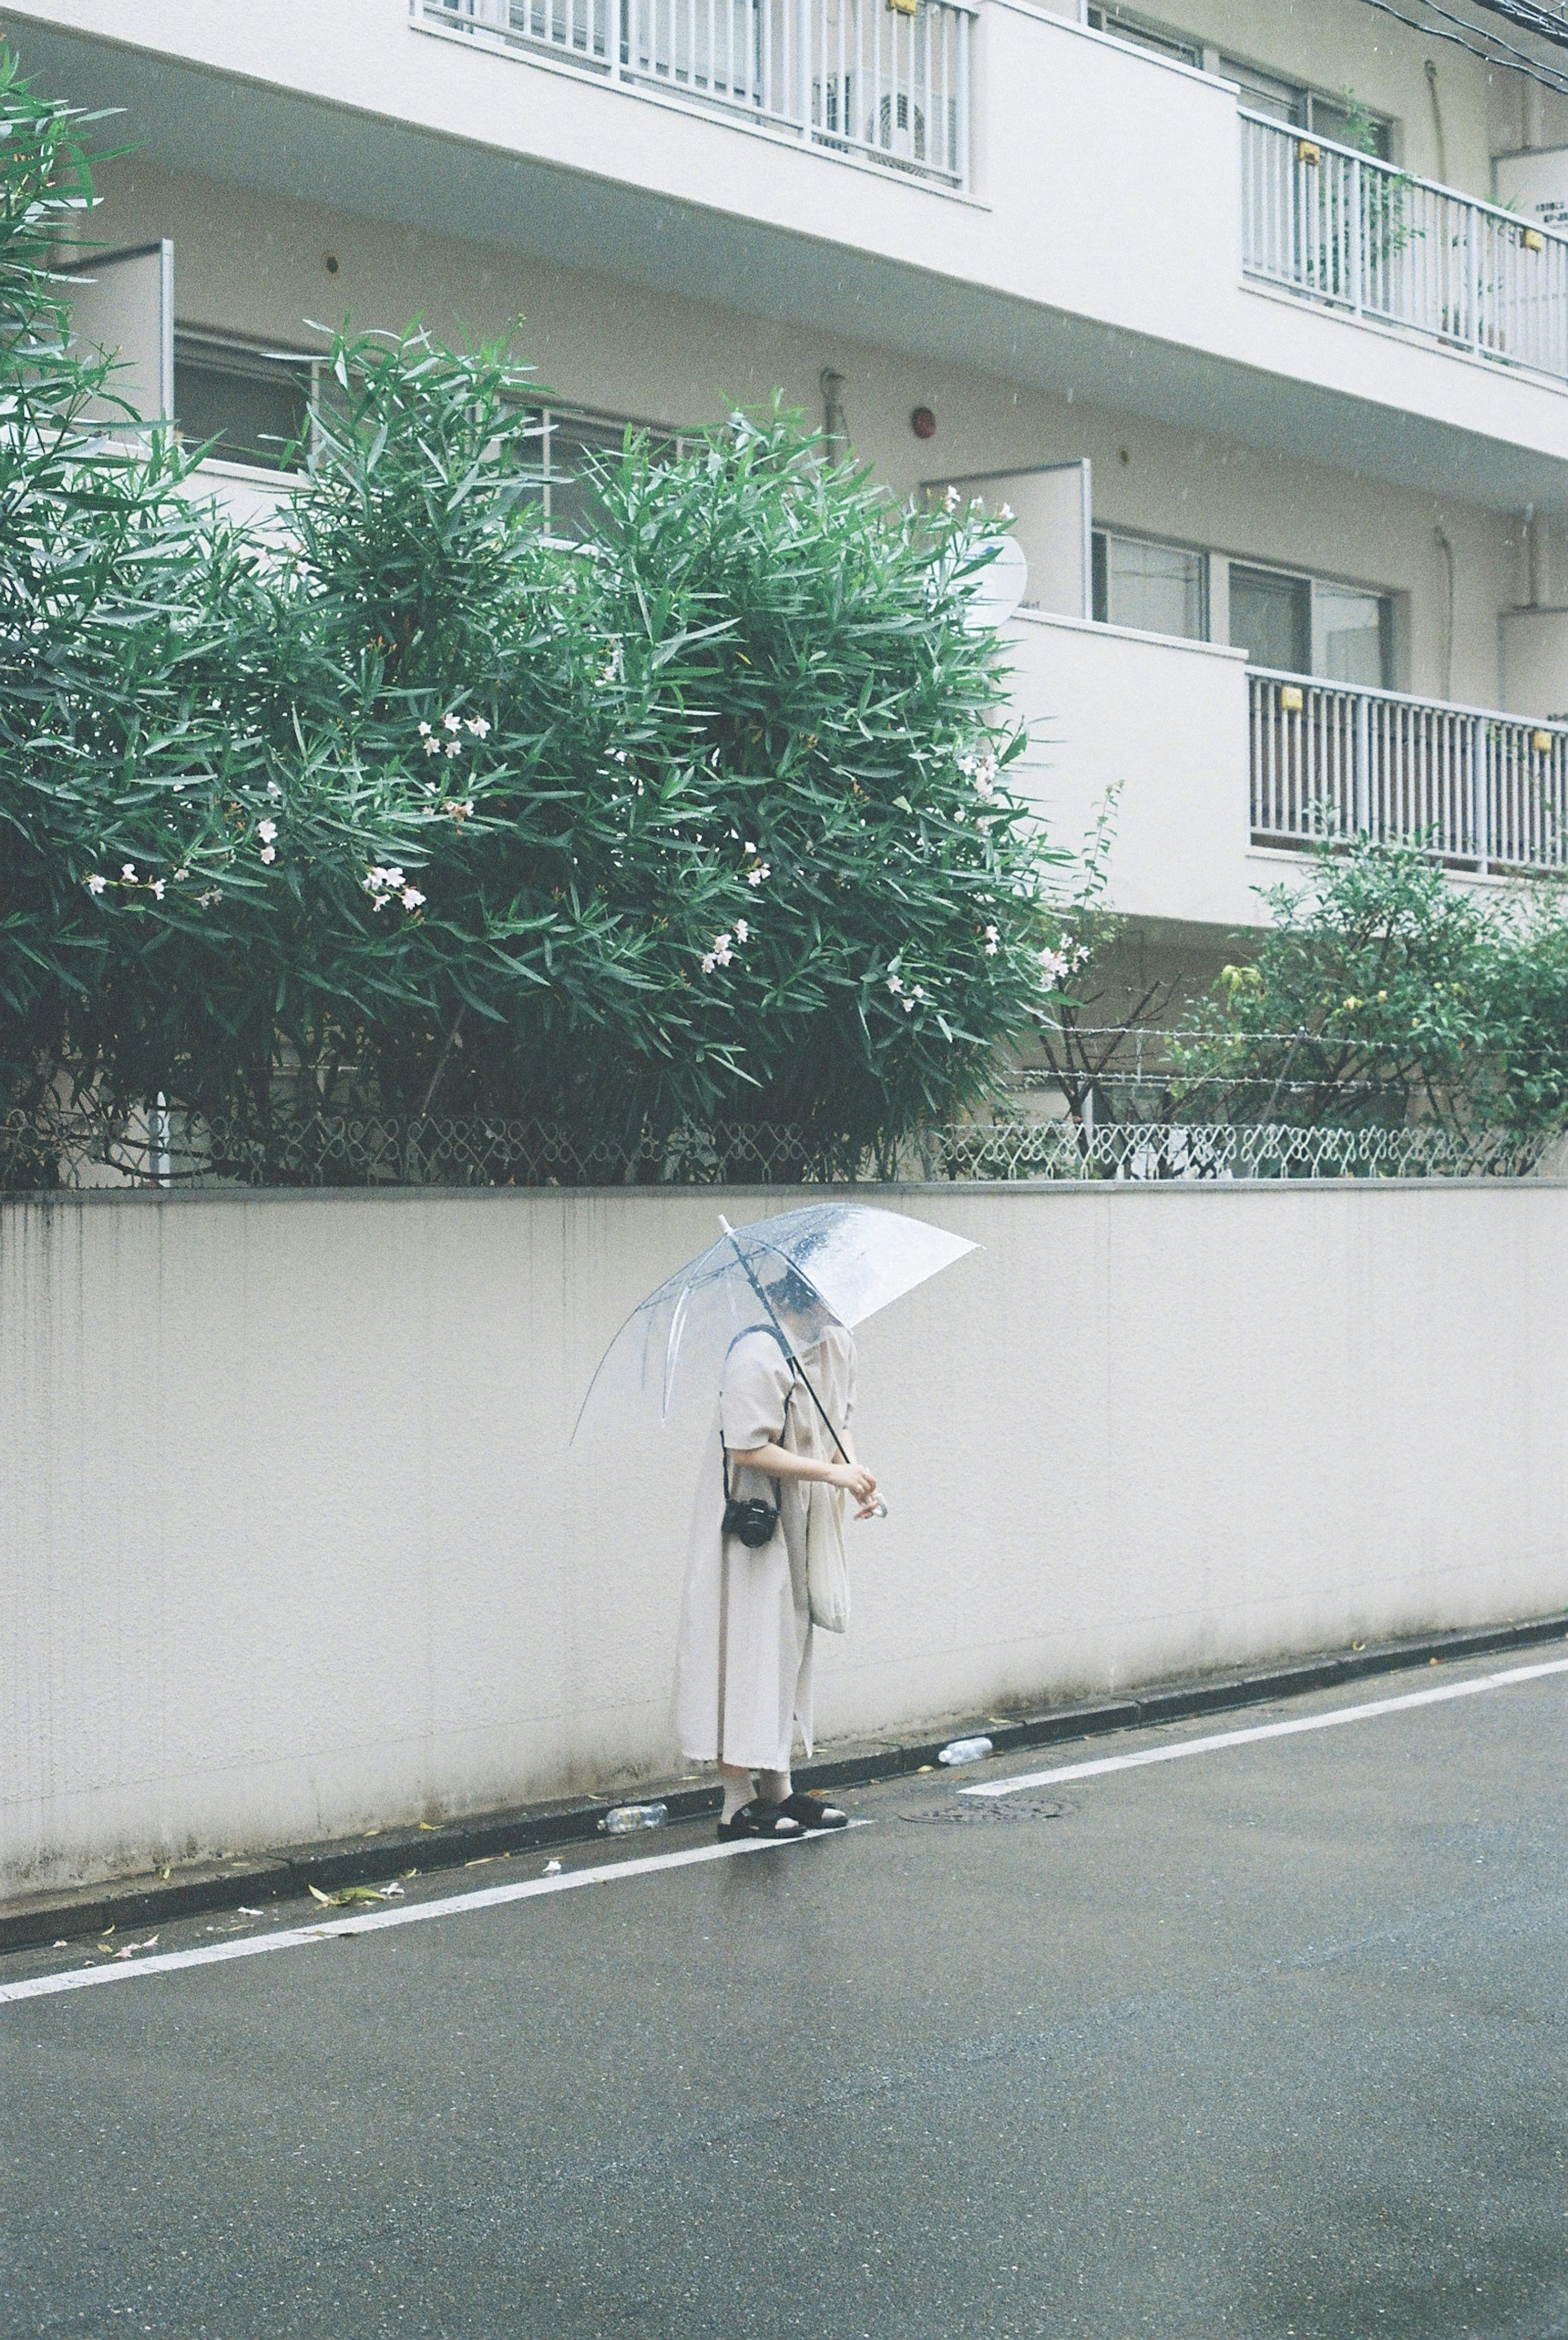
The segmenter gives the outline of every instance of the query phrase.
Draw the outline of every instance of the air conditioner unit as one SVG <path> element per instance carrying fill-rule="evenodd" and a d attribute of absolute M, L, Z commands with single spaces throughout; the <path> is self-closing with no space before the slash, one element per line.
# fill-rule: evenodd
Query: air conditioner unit
<path fill-rule="evenodd" d="M 907 90 L 884 94 L 873 122 L 868 125 L 868 141 L 885 152 L 911 161 L 925 162 L 927 155 L 926 113 Z"/>

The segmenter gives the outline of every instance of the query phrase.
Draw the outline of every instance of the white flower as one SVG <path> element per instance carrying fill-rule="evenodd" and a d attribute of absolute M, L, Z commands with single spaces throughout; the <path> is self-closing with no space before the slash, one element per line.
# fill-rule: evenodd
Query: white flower
<path fill-rule="evenodd" d="M 445 744 L 444 752 L 449 759 L 458 757 L 462 751 L 462 744 L 461 740 L 455 738 L 448 740 Z"/>
<path fill-rule="evenodd" d="M 123 881 L 133 885 L 137 883 L 137 874 L 134 863 L 127 862 L 122 866 L 121 875 Z"/>
<path fill-rule="evenodd" d="M 270 779 L 266 785 L 266 793 L 269 798 L 274 800 L 280 800 L 283 793 L 280 784 L 274 779 Z"/>
<path fill-rule="evenodd" d="M 901 995 L 904 987 L 901 977 L 896 972 L 889 974 L 887 979 L 887 987 L 889 993 L 896 996 Z"/>
<path fill-rule="evenodd" d="M 419 736 L 423 739 L 429 739 L 432 735 L 432 726 L 426 720 L 422 720 L 417 727 Z"/>
<path fill-rule="evenodd" d="M 468 719 L 467 727 L 471 735 L 482 740 L 489 736 L 491 727 L 488 719 L 481 715 Z"/>
<path fill-rule="evenodd" d="M 161 878 L 152 881 L 151 888 L 154 898 L 161 901 L 164 897 L 166 881 Z"/>
<path fill-rule="evenodd" d="M 107 881 L 101 874 L 94 872 L 84 881 L 88 891 L 96 897 L 104 891 Z"/>
<path fill-rule="evenodd" d="M 748 883 L 754 888 L 758 887 L 770 877 L 770 867 L 766 861 L 758 861 L 748 873 Z"/>
<path fill-rule="evenodd" d="M 443 727 L 448 732 L 454 733 L 461 728 L 461 719 L 455 713 L 448 712 L 442 719 Z"/>
<path fill-rule="evenodd" d="M 274 862 L 277 857 L 275 846 L 266 845 L 262 848 L 259 858 L 263 863 L 269 864 Z"/>
<path fill-rule="evenodd" d="M 204 890 L 197 896 L 196 899 L 199 907 L 208 907 L 223 898 L 221 889 L 214 887 Z"/>
<path fill-rule="evenodd" d="M 716 967 L 729 967 L 733 961 L 732 947 L 733 936 L 726 931 L 716 937 L 710 949 L 700 961 L 701 971 L 705 974 L 711 974 Z"/>
<path fill-rule="evenodd" d="M 424 752 L 428 755 L 433 755 L 440 752 L 442 743 L 434 736 L 426 738 L 423 743 Z"/>
<path fill-rule="evenodd" d="M 257 835 L 263 845 L 273 844 L 278 833 L 277 823 L 267 818 L 258 824 Z"/>
<path fill-rule="evenodd" d="M 1010 505 L 1004 501 L 998 509 L 998 519 L 1005 523 L 1009 523 L 1015 519 L 1015 514 Z"/>
<path fill-rule="evenodd" d="M 948 485 L 944 499 L 944 508 L 949 515 L 957 514 L 961 501 L 959 491 L 956 486 Z"/>
<path fill-rule="evenodd" d="M 749 929 L 748 921 L 744 918 L 737 918 L 734 930 L 735 937 L 739 943 L 745 944 L 749 938 Z"/>
<path fill-rule="evenodd" d="M 907 996 L 902 1000 L 903 1010 L 907 1015 L 912 1012 L 916 1003 L 912 996 Z"/>
<path fill-rule="evenodd" d="M 985 927 L 985 952 L 987 956 L 996 956 L 999 947 L 999 929 L 994 923 Z"/>
<path fill-rule="evenodd" d="M 743 842 L 742 850 L 744 855 L 755 855 L 757 848 L 755 843 L 749 840 Z"/>
<path fill-rule="evenodd" d="M 417 888 L 411 886 L 403 887 L 401 897 L 403 907 L 410 911 L 417 910 L 426 900 L 426 896 Z"/>
<path fill-rule="evenodd" d="M 963 808 L 959 807 L 955 808 L 953 815 L 955 822 L 963 823 L 966 818 Z"/>
<path fill-rule="evenodd" d="M 1069 962 L 1066 953 L 1047 947 L 1040 952 L 1042 967 L 1049 982 L 1059 982 L 1069 971 Z"/>
<path fill-rule="evenodd" d="M 913 987 L 912 997 L 917 1000 L 924 1001 L 928 996 L 924 987 L 918 984 Z"/>

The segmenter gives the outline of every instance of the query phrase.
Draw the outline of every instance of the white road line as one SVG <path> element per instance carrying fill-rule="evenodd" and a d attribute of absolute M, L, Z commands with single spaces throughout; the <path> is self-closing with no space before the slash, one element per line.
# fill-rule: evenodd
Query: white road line
<path fill-rule="evenodd" d="M 969 1785 L 959 1791 L 968 1797 L 999 1798 L 1045 1785 L 1168 1762 L 1266 1740 L 1321 1730 L 1398 1711 L 1470 1696 L 1568 1672 L 1568 1658 L 1501 1672 L 1292 1720 L 1204 1736 L 1136 1752 L 1047 1769 L 997 1781 Z"/>
<path fill-rule="evenodd" d="M 116 1961 L 0 1985 L 0 2004 L 43 1997 L 205 1965 L 249 1958 L 346 1936 L 356 1936 L 682 1868 L 809 1841 L 822 1842 L 821 1835 L 726 1841 L 471 1891 L 258 1936 L 122 1962 Z"/>

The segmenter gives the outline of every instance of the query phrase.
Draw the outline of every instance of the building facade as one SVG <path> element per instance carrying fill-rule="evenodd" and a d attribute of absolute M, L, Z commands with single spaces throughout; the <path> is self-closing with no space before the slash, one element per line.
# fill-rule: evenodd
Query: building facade
<path fill-rule="evenodd" d="M 1027 780 L 1062 840 L 1076 845 L 1107 788 L 1118 788 L 1110 891 L 1145 947 L 1201 977 L 1325 819 L 1417 839 L 1478 886 L 1568 863 L 1568 55 L 1466 0 L 1392 13 L 1365 0 L 1152 0 L 1149 8 L 1001 0 L 270 0 L 244 7 L 164 0 L 4 0 L 0 28 L 44 86 L 79 104 L 123 108 L 94 231 L 106 250 L 158 253 L 165 352 L 156 395 L 194 438 L 222 435 L 213 488 L 240 504 L 275 494 L 275 451 L 306 411 L 320 326 L 423 323 L 445 338 L 505 334 L 538 370 L 555 527 L 581 524 L 574 463 L 635 420 L 678 435 L 779 391 L 850 444 L 899 499 L 948 482 L 1014 511 L 1029 572 L 1012 631 L 1017 702 L 1033 734 Z"/>

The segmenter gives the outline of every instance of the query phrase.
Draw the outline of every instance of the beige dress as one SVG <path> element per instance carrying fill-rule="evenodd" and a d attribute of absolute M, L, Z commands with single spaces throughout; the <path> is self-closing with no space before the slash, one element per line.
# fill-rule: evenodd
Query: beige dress
<path fill-rule="evenodd" d="M 812 1747 L 812 1630 L 807 1590 L 807 1520 L 809 1483 L 730 1466 L 731 1492 L 780 1503 L 782 1532 L 759 1549 L 722 1536 L 723 1491 L 719 1433 L 732 1455 L 773 1442 L 798 1454 L 837 1460 L 834 1443 L 773 1332 L 762 1327 L 739 1335 L 726 1359 L 719 1412 L 704 1452 L 694 1514 L 678 1644 L 676 1719 L 680 1745 L 690 1759 L 757 1770 L 788 1770 L 797 1730 L 808 1754 Z M 855 1385 L 855 1346 L 848 1331 L 836 1327 L 799 1362 L 847 1445 Z"/>

